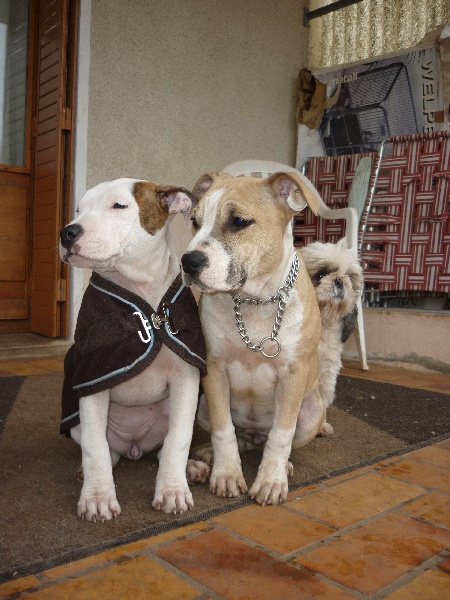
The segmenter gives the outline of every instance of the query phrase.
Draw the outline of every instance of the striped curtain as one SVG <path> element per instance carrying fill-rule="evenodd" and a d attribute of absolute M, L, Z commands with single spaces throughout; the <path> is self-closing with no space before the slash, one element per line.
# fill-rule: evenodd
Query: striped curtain
<path fill-rule="evenodd" d="M 450 24 L 450 0 L 364 0 L 356 4 L 310 21 L 309 69 L 317 69 L 357 61 L 417 45 L 426 34 L 442 24 Z M 328 0 L 310 0 L 309 7 L 312 10 L 333 3 Z"/>

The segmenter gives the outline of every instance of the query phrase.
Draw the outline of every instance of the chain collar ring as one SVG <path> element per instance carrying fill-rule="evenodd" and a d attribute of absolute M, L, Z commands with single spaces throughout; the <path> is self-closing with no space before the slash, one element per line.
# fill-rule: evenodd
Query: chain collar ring
<path fill-rule="evenodd" d="M 299 261 L 296 253 L 294 253 L 293 261 L 287 277 L 283 285 L 278 289 L 276 294 L 264 300 L 253 298 L 242 298 L 238 292 L 231 293 L 233 299 L 236 325 L 244 343 L 250 349 L 255 352 L 259 352 L 267 358 L 275 358 L 281 352 L 281 344 L 277 337 L 282 321 L 284 311 L 290 292 L 295 284 L 298 276 L 299 266 Z M 240 309 L 241 304 L 246 303 L 257 305 L 263 305 L 276 302 L 278 300 L 278 308 L 271 334 L 263 338 L 259 344 L 253 344 L 250 340 L 245 327 Z M 263 345 L 268 339 L 277 344 L 277 349 L 275 353 L 271 354 L 264 351 Z"/>

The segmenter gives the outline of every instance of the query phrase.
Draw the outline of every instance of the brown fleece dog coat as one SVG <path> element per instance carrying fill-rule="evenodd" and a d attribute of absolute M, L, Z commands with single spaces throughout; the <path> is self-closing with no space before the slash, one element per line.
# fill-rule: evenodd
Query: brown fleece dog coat
<path fill-rule="evenodd" d="M 64 362 L 64 381 L 62 393 L 62 417 L 59 432 L 66 433 L 79 423 L 79 398 L 108 389 L 141 373 L 154 359 L 164 344 L 188 363 L 199 368 L 202 377 L 206 374 L 206 350 L 196 301 L 190 289 L 184 286 L 179 274 L 167 291 L 156 311 L 142 298 L 94 272 L 83 298 L 77 322 L 73 346 L 69 349 Z"/>

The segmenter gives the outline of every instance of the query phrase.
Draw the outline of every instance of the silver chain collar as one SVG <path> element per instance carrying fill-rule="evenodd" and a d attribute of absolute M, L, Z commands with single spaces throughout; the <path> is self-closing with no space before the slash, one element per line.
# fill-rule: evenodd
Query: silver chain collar
<path fill-rule="evenodd" d="M 284 311 L 290 293 L 297 279 L 299 270 L 299 261 L 296 253 L 294 253 L 293 261 L 287 277 L 282 287 L 278 289 L 276 294 L 264 300 L 255 298 L 242 298 L 238 292 L 231 293 L 233 299 L 236 324 L 243 341 L 248 348 L 255 352 L 259 352 L 264 356 L 268 358 L 274 358 L 281 352 L 281 345 L 277 337 L 282 321 Z M 251 342 L 244 325 L 240 309 L 241 304 L 246 303 L 256 305 L 264 305 L 278 301 L 278 308 L 271 334 L 263 338 L 258 345 Z M 269 340 L 277 344 L 277 349 L 274 354 L 270 354 L 264 351 L 263 346 Z"/>

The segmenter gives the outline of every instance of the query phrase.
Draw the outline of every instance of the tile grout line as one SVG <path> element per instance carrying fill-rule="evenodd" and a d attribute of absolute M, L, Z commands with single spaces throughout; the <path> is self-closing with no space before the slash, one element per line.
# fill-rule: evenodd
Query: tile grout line
<path fill-rule="evenodd" d="M 404 516 L 411 518 L 412 517 L 419 521 L 431 526 L 436 527 L 447 530 L 450 532 L 450 525 L 448 525 L 441 523 L 437 521 L 434 521 L 428 518 L 423 517 L 419 515 L 414 515 L 413 513 L 409 513 L 404 509 L 400 509 L 398 512 Z M 418 500 L 416 499 L 411 502 Z"/>
<path fill-rule="evenodd" d="M 374 523 L 384 517 L 397 512 L 402 514 L 401 507 L 407 504 L 415 501 L 426 496 L 428 492 L 423 493 L 425 494 L 421 494 L 387 509 L 386 510 L 367 517 L 349 525 L 341 528 L 331 523 L 319 521 L 321 523 L 338 529 L 335 533 L 323 537 L 319 540 L 310 544 L 307 547 L 299 549 L 290 553 L 290 558 L 293 559 L 301 557 L 323 545 L 330 543 L 342 537 L 367 525 Z M 308 517 L 310 519 L 315 520 L 315 518 L 300 511 L 296 511 L 302 516 Z M 407 518 L 415 518 L 415 515 L 407 514 Z M 443 529 L 448 529 L 444 525 Z M 420 521 L 420 518 L 415 519 Z M 435 523 L 432 524 L 436 527 Z"/>
<path fill-rule="evenodd" d="M 204 584 L 183 571 L 174 566 L 167 561 L 152 553 L 149 547 L 145 555 L 153 560 L 159 565 L 196 589 L 200 589 L 201 595 L 207 594 L 209 599 L 210 598 L 217 600 L 224 600 L 224 597 L 218 594 Z M 198 533 L 204 533 L 203 531 Z"/>
<path fill-rule="evenodd" d="M 382 600 L 393 593 L 401 589 L 421 575 L 430 569 L 438 571 L 437 566 L 438 562 L 442 561 L 448 551 L 449 550 L 444 550 L 439 553 L 434 555 L 419 565 L 415 566 L 409 571 L 381 589 L 377 592 L 370 596 L 370 600 Z"/>
<path fill-rule="evenodd" d="M 357 598 L 363 598 L 364 596 L 358 591 L 341 584 L 322 574 L 312 570 L 299 563 L 292 562 L 293 553 L 282 554 L 247 537 L 219 523 L 214 523 L 214 528 L 224 533 L 234 539 L 236 539 L 256 549 L 261 551 L 266 555 L 270 556 L 277 561 L 290 566 L 301 572 L 307 573 L 320 580 L 328 584 L 338 588 L 348 593 L 352 593 Z M 308 547 L 312 545 L 311 543 Z"/>

